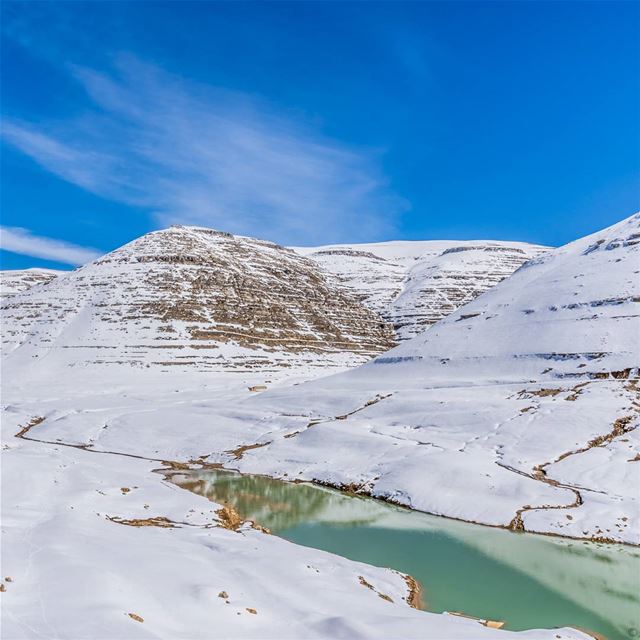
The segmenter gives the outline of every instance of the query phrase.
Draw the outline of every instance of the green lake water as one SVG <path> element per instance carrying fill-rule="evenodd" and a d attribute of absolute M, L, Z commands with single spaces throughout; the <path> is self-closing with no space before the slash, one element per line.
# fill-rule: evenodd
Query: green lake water
<path fill-rule="evenodd" d="M 610 545 L 513 532 L 455 521 L 394 506 L 373 499 L 351 495 L 305 483 L 291 483 L 259 476 L 242 475 L 225 471 L 206 471 L 173 475 L 172 482 L 216 502 L 230 504 L 246 519 L 251 519 L 287 540 L 380 567 L 389 567 L 411 575 L 422 584 L 425 609 L 433 612 L 456 611 L 482 618 L 505 621 L 505 628 L 516 630 L 573 626 L 597 632 L 610 640 L 640 640 L 640 550 L 622 545 Z"/>

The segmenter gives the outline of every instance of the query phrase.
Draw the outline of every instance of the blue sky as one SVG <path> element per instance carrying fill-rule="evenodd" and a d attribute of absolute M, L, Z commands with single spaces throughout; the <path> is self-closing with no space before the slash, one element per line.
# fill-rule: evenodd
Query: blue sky
<path fill-rule="evenodd" d="M 613 223 L 640 208 L 640 49 L 638 42 L 640 3 L 631 2 L 215 2 L 2 2 L 2 247 L 3 268 L 76 265 L 152 230 L 174 223 L 199 224 L 294 245 L 393 239 L 513 239 L 558 245 Z"/>

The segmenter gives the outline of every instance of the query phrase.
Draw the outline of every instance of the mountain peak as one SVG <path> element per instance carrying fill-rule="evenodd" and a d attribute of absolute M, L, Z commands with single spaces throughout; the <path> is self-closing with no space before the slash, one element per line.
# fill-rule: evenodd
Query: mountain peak
<path fill-rule="evenodd" d="M 13 325 L 4 345 L 14 358 L 33 349 L 61 356 L 82 353 L 86 363 L 127 363 L 137 366 L 189 366 L 201 369 L 268 368 L 287 366 L 340 366 L 359 363 L 393 345 L 392 328 L 343 289 L 328 280 L 315 262 L 273 243 L 202 228 L 178 226 L 151 232 L 56 280 L 45 289 L 38 287 L 8 299 L 3 306 L 6 320 Z"/>

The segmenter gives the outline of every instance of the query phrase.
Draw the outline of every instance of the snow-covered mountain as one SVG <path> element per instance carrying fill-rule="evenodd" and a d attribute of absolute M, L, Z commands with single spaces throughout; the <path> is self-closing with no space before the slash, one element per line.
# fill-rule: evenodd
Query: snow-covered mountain
<path fill-rule="evenodd" d="M 166 483 L 156 471 L 222 465 L 294 480 L 312 479 L 450 517 L 497 526 L 640 544 L 638 390 L 639 215 L 614 227 L 546 254 L 415 338 L 351 371 L 312 382 L 251 395 L 246 388 L 264 381 L 262 369 L 245 370 L 260 357 L 279 363 L 355 361 L 366 354 L 350 350 L 354 342 L 375 355 L 391 337 L 381 320 L 327 280 L 315 262 L 271 244 L 199 229 L 181 228 L 150 234 L 87 266 L 5 300 L 3 327 L 8 355 L 4 360 L 2 439 L 3 602 L 8 636 L 115 637 L 203 637 L 214 627 L 228 637 L 342 637 L 587 639 L 588 634 L 568 628 L 516 632 L 493 629 L 469 618 L 418 611 L 406 605 L 417 593 L 407 576 L 293 544 L 245 524 L 231 531 L 227 508 Z M 547 569 L 553 555 L 522 559 L 508 542 L 500 549 L 488 548 L 474 535 L 479 550 L 507 562 L 591 607 L 571 576 Z M 241 368 L 191 376 L 199 367 L 85 368 L 84 363 L 105 360 L 144 364 L 177 360 L 184 355 L 196 363 L 221 362 Z M 627 597 L 618 580 L 611 587 L 595 569 L 593 575 L 605 597 L 594 607 Z M 616 610 L 618 629 L 635 632 L 632 604 Z M 566 543 L 579 561 L 584 552 L 603 565 L 611 556 Z M 81 365 L 54 374 L 49 362 Z"/>
<path fill-rule="evenodd" d="M 123 363 L 141 366 L 197 366 L 198 370 L 244 369 L 312 365 L 318 367 L 358 364 L 394 345 L 393 329 L 343 289 L 328 281 L 316 263 L 288 249 L 268 242 L 201 228 L 180 226 L 148 234 L 76 270 L 6 299 L 2 307 L 5 362 L 33 362 L 33 356 L 72 365 L 91 363 Z"/>
<path fill-rule="evenodd" d="M 340 283 L 354 292 L 363 303 L 394 325 L 398 340 L 411 338 L 504 279 L 527 261 L 547 251 L 547 247 L 519 242 L 477 241 L 393 241 L 367 244 L 337 245 L 310 248 L 296 247 L 296 251 L 312 259 L 337 278 Z"/>
<path fill-rule="evenodd" d="M 26 290 L 37 284 L 41 284 L 48 283 L 59 275 L 66 273 L 65 271 L 39 268 L 31 268 L 20 270 L 4 270 L 0 271 L 0 300 L 9 296 Z"/>
<path fill-rule="evenodd" d="M 460 367 L 465 378 L 472 363 L 480 362 L 485 376 L 502 377 L 529 375 L 553 377 L 587 377 L 614 375 L 616 371 L 640 366 L 639 349 L 638 304 L 640 300 L 640 213 L 610 228 L 544 254 L 523 267 L 507 281 L 452 315 L 428 332 L 390 352 L 382 361 L 400 359 L 422 360 L 435 371 Z"/>
<path fill-rule="evenodd" d="M 308 478 L 350 487 L 436 514 L 499 526 L 573 536 L 640 543 L 640 507 L 636 488 L 640 485 L 640 405 L 638 382 L 640 358 L 640 213 L 616 225 L 540 256 L 503 282 L 421 334 L 359 368 L 290 389 L 270 392 L 246 404 L 247 416 L 233 422 L 236 434 L 245 429 L 245 441 L 266 445 L 247 452 L 238 464 L 243 471 Z"/>
<path fill-rule="evenodd" d="M 541 255 L 490 290 L 415 337 L 351 371 L 227 404 L 221 397 L 189 408 L 182 405 L 121 420 L 129 444 L 139 455 L 194 457 L 208 451 L 209 459 L 247 471 L 344 485 L 429 512 L 492 525 L 582 537 L 640 543 L 640 510 L 635 490 L 640 482 L 640 448 L 638 370 L 640 359 L 640 217 L 639 213 L 603 231 Z M 148 235 L 90 265 L 9 299 L 4 305 L 14 335 L 5 330 L 14 357 L 34 363 L 63 353 L 69 362 L 96 361 L 99 357 L 159 364 L 174 360 L 208 364 L 200 354 L 211 356 L 209 367 L 258 366 L 259 358 L 277 364 L 353 362 L 383 349 L 390 341 L 387 325 L 325 280 L 313 261 L 269 244 L 193 228 L 179 228 Z M 89 433 L 74 420 L 64 418 L 48 427 L 53 438 L 90 438 L 113 451 L 123 438 L 116 424 L 104 433 L 83 414 Z M 174 425 L 189 419 L 189 434 L 177 440 Z"/>
<path fill-rule="evenodd" d="M 4 304 L 4 350 L 22 361 L 46 354 L 73 366 L 82 363 L 124 363 L 139 366 L 195 365 L 200 370 L 227 368 L 277 368 L 296 366 L 353 366 L 394 345 L 394 334 L 399 340 L 416 334 L 509 275 L 527 260 L 546 249 L 524 243 L 428 241 L 420 242 L 395 242 L 288 249 L 267 242 L 197 227 L 177 227 L 151 233 L 71 273 L 37 269 L 3 273 L 3 293 L 13 298 Z M 17 296 L 36 284 L 52 283 Z"/>

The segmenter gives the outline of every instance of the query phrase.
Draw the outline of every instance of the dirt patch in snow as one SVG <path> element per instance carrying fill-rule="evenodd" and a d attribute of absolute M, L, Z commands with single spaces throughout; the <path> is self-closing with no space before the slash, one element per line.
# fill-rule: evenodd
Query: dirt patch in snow
<path fill-rule="evenodd" d="M 252 444 L 248 445 L 241 445 L 234 449 L 224 452 L 233 456 L 235 460 L 239 460 L 245 455 L 246 451 L 263 447 L 271 444 L 271 440 L 270 442 Z"/>
<path fill-rule="evenodd" d="M 220 521 L 220 526 L 233 531 L 237 531 L 244 522 L 239 513 L 230 505 L 225 505 L 217 510 L 216 513 Z"/>
<path fill-rule="evenodd" d="M 15 437 L 22 438 L 28 433 L 31 428 L 36 426 L 42 423 L 46 419 L 40 416 L 36 416 L 31 419 L 26 425 L 22 426 L 18 432 Z"/>
<path fill-rule="evenodd" d="M 379 591 L 370 583 L 362 576 L 358 576 L 359 582 L 362 586 L 364 586 L 377 594 L 380 598 L 385 600 L 389 602 L 393 602 L 393 599 L 389 596 Z"/>
<path fill-rule="evenodd" d="M 409 592 L 406 601 L 410 607 L 421 610 L 425 610 L 425 604 L 423 598 L 423 589 L 420 583 L 411 576 L 405 573 L 404 578 Z"/>
<path fill-rule="evenodd" d="M 163 516 L 158 516 L 142 519 L 127 519 L 116 516 L 106 516 L 109 521 L 124 525 L 138 527 L 149 527 L 172 528 L 176 528 L 176 523 Z"/>

